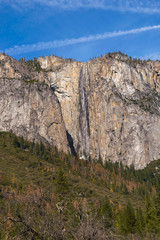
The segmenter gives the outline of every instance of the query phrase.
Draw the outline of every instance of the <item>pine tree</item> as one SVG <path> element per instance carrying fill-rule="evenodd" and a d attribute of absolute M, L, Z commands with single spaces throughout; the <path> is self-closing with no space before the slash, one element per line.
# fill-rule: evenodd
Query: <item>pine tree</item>
<path fill-rule="evenodd" d="M 32 142 L 30 142 L 28 148 L 29 148 L 29 152 L 33 154 L 35 151 L 35 145 L 34 141 Z"/>
<path fill-rule="evenodd" d="M 66 176 L 63 170 L 60 168 L 56 178 L 56 189 L 59 195 L 60 199 L 63 199 L 68 191 L 69 189 L 69 187 Z"/>
<path fill-rule="evenodd" d="M 131 233 L 135 233 L 136 231 L 136 219 L 135 215 L 134 210 L 130 202 L 129 201 L 126 207 L 126 208 L 119 212 L 119 217 L 118 224 L 121 232 L 127 234 Z"/>
<path fill-rule="evenodd" d="M 130 202 L 128 202 L 125 212 L 126 212 L 126 220 L 127 232 L 129 233 L 133 233 L 135 232 L 136 224 L 136 219 L 135 215 L 134 210 Z"/>
<path fill-rule="evenodd" d="M 136 232 L 138 232 L 141 236 L 143 234 L 145 227 L 145 222 L 143 214 L 141 208 L 138 208 L 136 211 Z"/>
<path fill-rule="evenodd" d="M 157 231 L 158 219 L 156 215 L 156 211 L 155 207 L 152 203 L 149 195 L 147 195 L 145 201 L 145 223 L 147 232 L 149 232 L 156 233 Z"/>
<path fill-rule="evenodd" d="M 155 206 L 156 210 L 156 214 L 159 221 L 160 223 L 160 190 L 158 190 L 154 201 Z"/>
<path fill-rule="evenodd" d="M 42 155 L 41 154 L 40 150 L 40 146 L 39 143 L 36 143 L 35 146 L 35 154 L 38 156 Z"/>
<path fill-rule="evenodd" d="M 19 139 L 20 148 L 23 149 L 25 148 L 25 145 L 23 136 L 22 135 Z"/>
<path fill-rule="evenodd" d="M 111 227 L 113 223 L 113 217 L 112 208 L 109 201 L 107 197 L 105 197 L 105 199 L 101 207 L 100 212 L 101 215 L 104 221 L 104 226 L 107 228 Z"/>
<path fill-rule="evenodd" d="M 41 141 L 39 147 L 39 149 L 42 157 L 42 155 L 43 155 L 45 151 L 45 147 L 43 143 Z"/>
<path fill-rule="evenodd" d="M 158 189 L 157 192 L 156 196 L 154 200 L 154 204 L 156 212 L 156 217 L 157 223 L 156 228 L 157 226 L 157 232 L 159 232 L 160 234 L 160 189 Z"/>
<path fill-rule="evenodd" d="M 20 144 L 17 137 L 15 135 L 13 138 L 13 146 L 16 148 L 20 148 Z"/>

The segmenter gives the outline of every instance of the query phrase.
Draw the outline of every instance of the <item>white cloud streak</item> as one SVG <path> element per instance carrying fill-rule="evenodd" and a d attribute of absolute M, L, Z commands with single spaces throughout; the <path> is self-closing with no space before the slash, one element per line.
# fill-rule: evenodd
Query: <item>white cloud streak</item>
<path fill-rule="evenodd" d="M 144 59 L 149 60 L 147 59 L 155 60 L 159 60 L 160 58 L 160 53 L 153 53 L 146 55 L 142 57 L 140 58 L 142 59 Z"/>
<path fill-rule="evenodd" d="M 15 46 L 11 48 L 5 49 L 5 53 L 11 55 L 16 55 L 24 53 L 32 52 L 37 51 L 49 49 L 55 49 L 53 48 L 63 47 L 68 45 L 72 45 L 80 43 L 84 43 L 87 42 L 100 40 L 104 39 L 111 38 L 128 35 L 133 34 L 135 34 L 158 29 L 160 29 L 160 25 L 153 25 L 155 26 L 150 26 L 134 29 L 124 31 L 120 31 L 108 32 L 101 34 L 86 36 L 78 38 L 75 38 L 63 40 L 58 40 L 46 42 L 41 42 L 29 45 L 27 45 Z"/>
<path fill-rule="evenodd" d="M 160 12 L 160 1 L 158 0 L 0 0 L 0 5 L 2 6 L 7 4 L 8 5 L 14 8 L 21 9 L 28 9 L 33 7 L 40 6 L 44 7 L 45 6 L 53 8 L 57 8 L 65 10 L 76 10 L 80 8 L 95 9 L 111 10 L 123 12 L 146 13 L 144 14 L 159 14 Z"/>

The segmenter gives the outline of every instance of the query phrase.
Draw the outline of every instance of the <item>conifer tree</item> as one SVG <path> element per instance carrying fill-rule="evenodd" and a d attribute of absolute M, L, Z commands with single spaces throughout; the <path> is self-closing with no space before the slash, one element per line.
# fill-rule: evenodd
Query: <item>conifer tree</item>
<path fill-rule="evenodd" d="M 20 144 L 18 140 L 17 136 L 14 135 L 13 140 L 13 145 L 16 149 L 18 147 L 19 149 L 20 145 Z"/>
<path fill-rule="evenodd" d="M 63 170 L 60 168 L 56 178 L 56 189 L 59 194 L 60 199 L 62 200 L 65 196 L 67 192 L 69 189 L 69 187 L 66 176 Z"/>
<path fill-rule="evenodd" d="M 150 197 L 151 196 L 147 195 L 145 201 L 145 224 L 147 232 L 149 232 L 156 233 L 157 231 L 157 229 L 158 219 L 156 215 L 156 211 L 155 207 L 151 201 Z"/>
<path fill-rule="evenodd" d="M 130 202 L 128 202 L 127 206 L 121 211 L 120 211 L 119 215 L 119 219 L 118 224 L 121 232 L 127 234 L 131 233 L 135 233 L 136 231 L 136 219 L 135 215 L 134 210 Z"/>
<path fill-rule="evenodd" d="M 157 192 L 156 196 L 154 201 L 156 210 L 156 214 L 159 221 L 160 223 L 160 188 Z"/>
<path fill-rule="evenodd" d="M 112 226 L 113 222 L 113 217 L 112 208 L 109 201 L 107 197 L 106 196 L 102 206 L 101 207 L 100 211 L 101 215 L 103 218 L 105 227 L 108 228 Z"/>
<path fill-rule="evenodd" d="M 156 228 L 157 226 L 157 232 L 159 232 L 160 234 L 160 189 L 158 189 L 157 192 L 156 196 L 154 200 L 154 204 L 156 213 L 156 219 L 157 223 Z"/>
<path fill-rule="evenodd" d="M 136 219 L 135 215 L 134 210 L 130 202 L 128 202 L 125 212 L 126 218 L 126 222 L 127 232 L 129 233 L 133 233 L 135 232 L 136 224 Z"/>
<path fill-rule="evenodd" d="M 35 146 L 35 154 L 38 156 L 40 156 L 41 152 L 40 154 L 40 148 L 39 143 L 36 143 Z"/>
<path fill-rule="evenodd" d="M 145 226 L 145 222 L 143 214 L 141 208 L 138 208 L 136 211 L 136 232 L 138 232 L 141 236 L 143 234 Z"/>

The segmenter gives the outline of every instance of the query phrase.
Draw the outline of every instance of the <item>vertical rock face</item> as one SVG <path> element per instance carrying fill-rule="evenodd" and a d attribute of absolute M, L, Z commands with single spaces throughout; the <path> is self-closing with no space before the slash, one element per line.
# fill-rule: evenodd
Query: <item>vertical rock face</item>
<path fill-rule="evenodd" d="M 63 119 L 59 102 L 56 96 L 50 88 L 46 84 L 42 83 L 38 83 L 37 80 L 42 78 L 38 73 L 29 71 L 27 67 L 20 64 L 16 61 L 6 56 L 0 55 L 0 85 L 1 83 L 0 92 L 0 131 L 8 131 L 12 130 L 16 134 L 24 137 L 31 140 L 47 142 L 53 146 L 57 146 L 58 149 L 67 152 L 69 150 L 65 127 Z"/>
<path fill-rule="evenodd" d="M 101 58 L 84 63 L 67 61 L 54 56 L 43 58 L 39 58 L 39 62 L 41 66 L 46 72 L 47 77 L 45 79 L 46 83 L 51 86 L 60 101 L 64 120 L 69 139 L 73 149 L 81 156 L 85 154 L 94 158 L 101 156 L 103 160 L 120 161 L 127 165 L 133 164 L 137 168 L 142 168 L 151 161 L 160 157 L 160 62 L 137 63 L 129 62 L 128 58 L 117 55 L 113 58 Z"/>
<path fill-rule="evenodd" d="M 86 73 L 87 75 L 88 69 L 84 67 L 86 66 L 84 65 L 83 64 L 80 71 L 79 86 L 79 125 L 79 151 L 80 155 L 84 155 L 85 156 L 90 154 L 90 137 L 89 118 L 89 114 L 88 103 L 88 99 L 86 91 L 87 78 Z"/>

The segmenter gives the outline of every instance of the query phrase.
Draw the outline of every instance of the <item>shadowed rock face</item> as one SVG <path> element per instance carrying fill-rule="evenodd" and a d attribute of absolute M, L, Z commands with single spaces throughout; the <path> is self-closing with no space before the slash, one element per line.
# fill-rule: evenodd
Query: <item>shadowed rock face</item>
<path fill-rule="evenodd" d="M 103 160 L 120 161 L 127 165 L 133 164 L 137 168 L 142 168 L 151 161 L 160 157 L 160 62 L 150 62 L 143 64 L 137 64 L 132 65 L 127 63 L 127 57 L 125 60 L 121 57 L 109 58 L 101 58 L 84 63 L 78 62 L 71 62 L 52 56 L 51 57 L 39 58 L 39 62 L 42 68 L 47 71 L 45 80 L 47 84 L 52 85 L 55 92 L 61 104 L 62 112 L 67 132 L 72 139 L 72 144 L 76 152 L 81 156 L 85 154 L 94 158 L 101 156 Z"/>
<path fill-rule="evenodd" d="M 0 131 L 8 131 L 12 130 L 16 134 L 28 139 L 37 141 L 48 142 L 53 146 L 57 146 L 58 149 L 67 152 L 69 150 L 65 127 L 63 119 L 59 102 L 56 96 L 47 84 L 42 83 L 38 83 L 37 80 L 41 79 L 41 74 L 34 72 L 30 71 L 27 67 L 20 64 L 16 61 L 6 56 L 0 55 L 0 81 L 1 85 L 0 92 Z"/>

